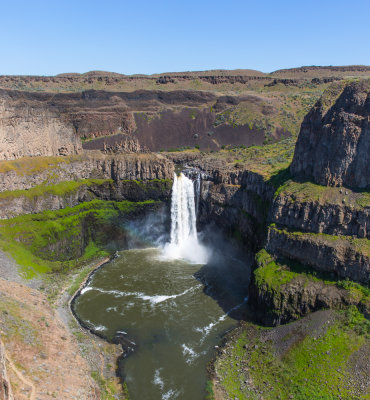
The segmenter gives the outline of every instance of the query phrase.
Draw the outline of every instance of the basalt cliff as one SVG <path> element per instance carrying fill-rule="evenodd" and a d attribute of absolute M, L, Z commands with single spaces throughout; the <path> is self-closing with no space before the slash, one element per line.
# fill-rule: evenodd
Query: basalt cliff
<path fill-rule="evenodd" d="M 278 71 L 270 76 L 255 73 L 231 74 L 166 75 L 147 78 L 97 75 L 82 77 L 68 75 L 42 80 L 0 77 L 0 244 L 1 248 L 0 317 L 4 347 L 0 346 L 0 395 L 11 400 L 11 383 L 15 398 L 25 399 L 36 393 L 40 399 L 63 398 L 67 386 L 69 397 L 101 399 L 114 388 L 124 396 L 115 374 L 116 347 L 102 343 L 104 354 L 96 349 L 95 339 L 87 338 L 76 328 L 69 331 L 66 324 L 68 300 L 91 270 L 130 242 L 140 245 L 129 224 L 152 213 L 168 213 L 174 170 L 182 169 L 201 178 L 198 217 L 199 228 L 215 225 L 226 234 L 227 238 L 255 257 L 248 299 L 256 319 L 266 325 L 274 326 L 290 322 L 320 309 L 347 310 L 352 307 L 364 316 L 369 317 L 370 227 L 369 119 L 370 105 L 370 81 L 366 79 L 345 80 L 343 74 L 367 74 L 367 68 L 319 70 L 308 67 L 292 71 Z M 76 374 L 69 387 L 67 370 L 70 366 L 63 352 L 76 359 Z M 55 340 L 65 350 L 55 353 L 50 344 Z M 69 92 L 57 90 L 61 82 L 68 83 Z M 36 90 L 36 85 L 45 85 L 49 91 Z M 39 375 L 51 386 L 43 387 Z M 97 81 L 105 90 L 94 90 Z M 130 90 L 119 90 L 122 83 Z M 83 84 L 83 91 L 73 90 Z M 57 363 L 59 372 L 52 375 Z"/>
<path fill-rule="evenodd" d="M 350 84 L 339 83 L 332 86 L 316 104 L 303 121 L 300 133 L 291 167 L 292 176 L 301 179 L 310 179 L 321 185 L 354 187 L 360 189 L 369 189 L 370 163 L 370 107 L 369 84 L 367 80 Z"/>

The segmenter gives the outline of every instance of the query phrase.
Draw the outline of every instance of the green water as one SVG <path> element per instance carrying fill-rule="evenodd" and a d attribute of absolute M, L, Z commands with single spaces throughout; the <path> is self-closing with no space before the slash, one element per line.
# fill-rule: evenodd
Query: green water
<path fill-rule="evenodd" d="M 181 399 L 192 400 L 205 399 L 206 367 L 215 351 L 214 346 L 220 343 L 220 335 L 235 325 L 236 321 L 227 314 L 228 310 L 239 311 L 245 303 L 246 288 L 248 284 L 243 264 L 231 258 L 217 262 L 204 268 L 199 265 L 192 265 L 180 260 L 163 260 L 158 249 L 121 251 L 117 258 L 96 272 L 87 286 L 75 301 L 74 310 L 84 324 L 109 339 L 113 339 L 119 331 L 134 350 L 121 364 L 122 372 L 132 400 Z M 211 297 L 205 293 L 203 284 L 193 274 L 203 275 L 203 280 L 208 280 L 216 285 L 226 283 L 225 295 Z M 240 271 L 242 278 L 237 280 L 237 285 L 227 285 L 229 269 L 236 268 Z M 212 294 L 212 283 L 208 294 Z"/>

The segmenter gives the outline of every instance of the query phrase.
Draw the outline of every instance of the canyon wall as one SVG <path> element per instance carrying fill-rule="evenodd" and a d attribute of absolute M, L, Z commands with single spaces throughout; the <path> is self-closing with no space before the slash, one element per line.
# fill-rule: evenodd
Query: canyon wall
<path fill-rule="evenodd" d="M 0 164 L 0 192 L 29 189 L 37 185 L 46 184 L 55 184 L 66 181 L 74 181 L 84 179 L 112 179 L 116 181 L 121 180 L 140 180 L 165 179 L 173 179 L 174 167 L 172 163 L 164 157 L 156 154 L 129 154 L 105 155 L 98 151 L 94 152 L 89 152 L 79 156 L 52 158 L 27 158 L 14 162 L 10 162 L 4 165 L 2 169 Z"/>
<path fill-rule="evenodd" d="M 74 127 L 71 123 L 60 118 L 60 114 L 42 99 L 35 101 L 28 98 L 21 93 L 10 91 L 0 90 L 0 160 L 10 160 L 28 156 L 45 156 L 77 154 L 82 151 L 82 146 L 80 138 L 76 136 Z"/>
<path fill-rule="evenodd" d="M 218 98 L 213 94 L 198 92 L 155 92 L 109 93 L 92 91 L 81 93 L 51 95 L 47 94 L 23 94 L 29 104 L 46 103 L 56 109 L 67 125 L 72 124 L 77 135 L 90 136 L 84 144 L 85 150 L 74 150 L 76 154 L 67 156 L 23 158 L 0 165 L 0 217 L 4 219 L 24 213 L 37 213 L 47 209 L 56 210 L 94 200 L 121 201 L 169 200 L 175 163 L 193 169 L 202 175 L 198 216 L 198 224 L 202 226 L 214 223 L 243 245 L 255 251 L 265 248 L 277 265 L 281 262 L 287 269 L 290 262 L 296 262 L 320 274 L 327 273 L 336 280 L 347 279 L 362 283 L 368 282 L 370 269 L 368 249 L 369 227 L 369 203 L 367 191 L 328 186 L 337 184 L 365 188 L 368 183 L 368 165 L 362 164 L 368 155 L 362 154 L 367 147 L 361 141 L 368 141 L 368 129 L 369 86 L 365 81 L 352 83 L 335 83 L 306 117 L 297 143 L 290 176 L 286 173 L 278 177 L 280 181 L 242 167 L 237 163 L 229 163 L 224 158 L 198 152 L 157 154 L 148 153 L 147 143 L 154 147 L 163 142 L 160 135 L 153 141 L 154 135 L 167 123 L 177 129 L 172 116 L 185 116 L 190 123 L 187 127 L 201 126 L 209 117 L 211 111 L 192 111 L 194 106 L 203 107 L 217 103 L 222 110 L 225 105 L 237 101 L 234 97 Z M 181 104 L 188 109 L 177 110 L 172 109 L 156 115 L 159 107 Z M 152 119 L 134 111 L 135 105 L 153 112 Z M 329 165 L 324 182 L 319 172 L 324 162 Z M 157 127 L 147 137 L 145 127 Z M 333 142 L 334 153 L 327 154 L 323 149 L 330 149 Z M 21 101 L 21 95 L 12 93 L 17 103 Z M 69 188 L 63 184 L 74 180 L 74 186 Z M 302 182 L 310 177 L 316 182 Z M 254 291 L 257 302 L 262 298 Z M 163 137 L 171 137 L 166 130 Z M 320 162 L 314 158 L 320 153 Z M 114 131 L 115 135 L 105 137 Z M 303 151 L 306 145 L 310 151 Z"/>
<path fill-rule="evenodd" d="M 267 117 L 278 120 L 278 110 L 271 100 L 267 104 L 265 99 L 256 95 L 224 96 L 204 91 L 184 90 L 163 91 L 155 90 L 139 90 L 131 92 L 108 92 L 100 90 L 91 90 L 74 93 L 58 93 L 34 92 L 0 89 L 0 160 L 10 160 L 28 156 L 51 156 L 80 154 L 83 148 L 87 150 L 100 150 L 106 153 L 129 152 L 133 153 L 195 147 L 210 150 L 216 150 L 226 145 L 262 145 L 268 136 L 272 142 L 290 134 L 288 130 L 278 126 L 274 127 L 260 122 Z M 257 121 L 237 122 L 222 113 L 239 105 L 253 109 L 253 117 Z"/>
<path fill-rule="evenodd" d="M 0 194 L 0 219 L 8 219 L 20 215 L 41 213 L 46 210 L 59 210 L 68 207 L 74 207 L 81 203 L 88 202 L 95 200 L 115 201 L 119 202 L 125 200 L 135 202 L 139 202 L 150 200 L 168 202 L 171 195 L 172 181 L 169 179 L 156 179 L 143 181 L 131 180 L 119 180 L 115 181 L 108 179 L 88 179 L 78 181 L 72 185 L 67 182 L 63 182 L 59 185 L 43 186 L 36 187 L 27 191 L 7 192 Z"/>
<path fill-rule="evenodd" d="M 296 195 L 286 191 L 279 194 L 275 198 L 269 211 L 269 221 L 275 223 L 279 226 L 286 226 L 293 230 L 334 235 L 347 235 L 370 239 L 370 206 L 360 206 L 356 200 L 350 201 L 349 198 L 354 197 L 362 198 L 361 194 L 353 192 L 348 189 L 346 191 L 338 192 L 339 201 L 322 201 L 311 199 L 297 199 Z M 325 194 L 321 192 L 321 197 Z"/>
<path fill-rule="evenodd" d="M 350 304 L 355 305 L 368 317 L 370 311 L 367 292 L 358 283 L 366 286 L 370 280 L 369 228 L 370 222 L 369 175 L 369 116 L 370 82 L 366 80 L 357 82 L 343 82 L 331 86 L 305 118 L 299 136 L 290 170 L 291 178 L 278 188 L 271 200 L 267 220 L 267 235 L 263 249 L 257 255 L 257 264 L 251 289 L 251 299 L 259 313 L 261 322 L 271 325 L 287 322 L 321 308 L 341 308 Z"/>
<path fill-rule="evenodd" d="M 363 80 L 351 83 L 341 82 L 334 85 L 326 92 L 304 119 L 298 139 L 291 167 L 292 174 L 299 179 L 312 179 L 320 185 L 343 186 L 366 189 L 370 189 L 370 80 Z"/>

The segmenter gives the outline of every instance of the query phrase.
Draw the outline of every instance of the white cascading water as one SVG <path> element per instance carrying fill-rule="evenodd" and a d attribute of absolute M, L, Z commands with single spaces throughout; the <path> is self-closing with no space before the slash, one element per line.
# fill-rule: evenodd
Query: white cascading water
<path fill-rule="evenodd" d="M 205 264 L 207 261 L 207 249 L 199 243 L 196 227 L 196 207 L 194 195 L 194 186 L 192 180 L 187 178 L 182 172 L 179 177 L 175 173 L 172 191 L 171 206 L 171 234 L 170 243 L 165 244 L 164 255 L 169 258 L 184 259 L 193 263 Z"/>

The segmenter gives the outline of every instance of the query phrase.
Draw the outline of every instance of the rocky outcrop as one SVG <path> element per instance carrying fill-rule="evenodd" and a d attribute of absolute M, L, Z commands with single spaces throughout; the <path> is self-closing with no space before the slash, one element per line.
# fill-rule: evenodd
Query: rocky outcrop
<path fill-rule="evenodd" d="M 162 91 L 156 90 L 139 90 L 131 92 L 111 92 L 92 90 L 75 93 L 60 93 L 32 92 L 0 89 L 0 159 L 14 159 L 27 156 L 76 154 L 81 152 L 81 139 L 85 141 L 83 147 L 89 149 L 98 149 L 109 153 L 127 151 L 132 152 L 149 150 L 154 151 L 177 149 L 187 147 L 198 147 L 209 150 L 215 150 L 224 145 L 262 145 L 265 140 L 265 134 L 272 135 L 273 141 L 290 134 L 277 126 L 267 132 L 266 127 L 251 123 L 236 124 L 224 118 L 216 123 L 218 114 L 243 102 L 244 107 L 253 107 L 258 115 L 273 114 L 277 116 L 278 110 L 274 107 L 266 104 L 266 99 L 256 95 L 232 96 L 221 96 L 205 91 L 183 90 Z M 124 142 L 120 139 L 114 142 L 114 135 L 126 134 Z M 94 141 L 102 137 L 110 137 L 105 141 Z"/>
<path fill-rule="evenodd" d="M 6 362 L 5 349 L 3 343 L 0 338 L 0 400 L 14 400 L 11 387 L 10 382 L 8 378 L 6 366 Z"/>
<path fill-rule="evenodd" d="M 370 187 L 370 80 L 363 80 L 351 83 L 337 83 L 330 87 L 307 115 L 302 124 L 291 166 L 291 174 L 300 179 L 312 179 L 317 183 L 323 185 L 355 187 L 365 189 Z"/>
<path fill-rule="evenodd" d="M 46 210 L 57 210 L 69 207 L 73 207 L 81 203 L 94 200 L 121 201 L 125 200 L 137 202 L 151 200 L 169 201 L 171 194 L 172 181 L 155 179 L 140 182 L 135 180 L 118 181 L 104 180 L 84 180 L 77 182 L 76 187 L 68 188 L 68 181 L 59 186 L 46 186 L 36 187 L 28 191 L 17 193 L 0 194 L 0 219 L 5 219 L 12 218 L 19 215 L 39 213 Z M 63 184 L 67 185 L 63 192 Z"/>
<path fill-rule="evenodd" d="M 264 180 L 262 176 L 251 171 L 239 169 L 228 165 L 224 160 L 201 157 L 196 153 L 186 153 L 182 154 L 168 154 L 167 156 L 179 164 L 186 165 L 185 173 L 190 176 L 201 176 L 200 185 L 200 195 L 197 219 L 199 225 L 206 225 L 210 223 L 215 223 L 230 236 L 255 250 L 261 247 L 265 234 L 264 226 L 266 219 L 268 203 L 273 198 L 274 187 Z"/>
<path fill-rule="evenodd" d="M 355 305 L 368 317 L 370 310 L 369 298 L 358 284 L 345 281 L 335 283 L 326 273 L 326 280 L 309 268 L 295 261 L 291 262 L 287 259 L 275 257 L 263 249 L 256 256 L 257 267 L 254 273 L 250 293 L 250 298 L 254 308 L 257 312 L 257 317 L 264 325 L 278 325 L 292 321 L 320 309 L 343 309 L 350 305 Z"/>
<path fill-rule="evenodd" d="M 232 165 L 228 164 L 225 159 L 205 157 L 198 153 L 193 153 L 166 153 L 166 157 L 169 158 L 177 164 L 181 164 L 185 167 L 195 168 L 196 170 L 200 171 L 205 180 L 209 180 L 216 184 L 236 185 L 255 193 L 264 199 L 268 201 L 272 200 L 276 188 L 270 183 L 266 181 L 262 175 L 247 169 L 240 168 L 234 164 Z"/>
<path fill-rule="evenodd" d="M 121 207 L 122 203 L 112 201 L 100 202 L 82 203 L 77 211 L 76 208 L 67 209 L 64 216 L 55 218 L 56 223 L 60 222 L 64 228 L 53 230 L 45 233 L 45 239 L 52 237 L 52 240 L 44 240 L 44 245 L 36 246 L 32 249 L 33 254 L 44 260 L 65 262 L 66 261 L 74 261 L 83 256 L 88 245 L 92 242 L 111 253 L 129 247 L 129 243 L 136 243 L 142 245 L 139 237 L 135 237 L 127 226 L 130 222 L 145 218 L 148 214 L 155 213 L 160 213 L 166 206 L 162 201 L 155 201 L 133 202 L 130 205 Z M 72 226 L 68 224 L 68 217 L 72 217 L 77 212 L 79 214 Z M 27 244 L 27 240 L 20 236 L 19 240 Z"/>
<path fill-rule="evenodd" d="M 335 273 L 337 277 L 344 279 L 347 278 L 351 280 L 368 284 L 370 277 L 370 258 L 368 254 L 368 243 L 367 239 L 350 240 L 345 237 L 339 237 L 321 234 L 313 234 L 297 232 L 289 232 L 270 226 L 267 239 L 266 248 L 269 252 L 280 257 L 285 257 L 289 259 L 298 261 L 315 269 L 324 272 Z"/>
<path fill-rule="evenodd" d="M 19 161 L 20 169 L 12 165 L 9 169 L 0 174 L 0 192 L 4 191 L 24 189 L 28 189 L 41 184 L 55 184 L 60 182 L 80 180 L 81 179 L 112 179 L 116 181 L 123 180 L 141 180 L 164 179 L 173 179 L 174 164 L 161 155 L 149 154 L 104 155 L 99 152 L 90 152 L 87 154 L 76 157 L 52 159 L 48 165 L 48 159 L 25 159 Z"/>
<path fill-rule="evenodd" d="M 263 236 L 263 230 L 261 229 L 263 217 L 253 196 L 249 196 L 247 192 L 241 190 L 240 187 L 226 184 L 216 184 L 210 181 L 202 181 L 200 193 L 199 210 L 198 209 L 197 221 L 200 226 L 214 223 L 228 235 L 238 241 L 242 244 L 247 245 L 249 249 L 256 249 L 262 244 Z"/>
<path fill-rule="evenodd" d="M 125 134 L 119 134 L 100 138 L 97 139 L 83 143 L 83 148 L 87 150 L 101 150 L 104 154 L 133 153 L 147 153 L 150 151 L 145 147 L 140 145 L 139 140 L 135 137 L 131 135 Z"/>
<path fill-rule="evenodd" d="M 286 226 L 293 230 L 334 235 L 344 235 L 353 236 L 370 239 L 370 207 L 359 207 L 356 209 L 351 205 L 327 203 L 321 205 L 319 201 L 297 201 L 293 199 L 291 195 L 284 193 L 275 198 L 269 212 L 269 218 L 270 222 L 275 223 L 279 226 Z"/>
<path fill-rule="evenodd" d="M 27 156 L 47 156 L 76 154 L 81 152 L 82 147 L 80 138 L 75 134 L 75 130 L 72 123 L 61 118 L 59 113 L 53 108 L 41 101 L 30 103 L 25 97 L 18 93 L 15 94 L 11 91 L 0 91 L 0 160 L 11 160 Z"/>
<path fill-rule="evenodd" d="M 338 287 L 332 284 L 326 284 L 320 280 L 313 280 L 303 275 L 299 275 L 289 282 L 282 285 L 276 290 L 272 290 L 267 284 L 257 287 L 252 284 L 250 295 L 254 305 L 259 311 L 257 314 L 260 321 L 265 325 L 274 326 L 286 323 L 295 320 L 312 312 L 322 309 L 342 309 L 349 305 L 359 305 L 358 299 L 352 298 L 349 291 Z"/>

